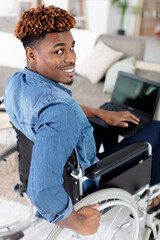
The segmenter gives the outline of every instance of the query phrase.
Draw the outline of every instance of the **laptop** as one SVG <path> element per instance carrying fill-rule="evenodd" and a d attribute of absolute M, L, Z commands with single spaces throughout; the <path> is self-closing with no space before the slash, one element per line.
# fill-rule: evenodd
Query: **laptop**
<path fill-rule="evenodd" d="M 143 78 L 134 74 L 130 74 L 125 72 L 119 71 L 114 88 L 110 102 L 107 102 L 100 107 L 100 108 L 104 109 L 108 111 L 129 111 L 138 117 L 140 121 L 139 125 L 134 124 L 129 122 L 129 127 L 125 128 L 121 127 L 115 127 L 118 134 L 126 138 L 130 137 L 140 130 L 142 128 L 152 120 L 155 112 L 156 108 L 160 95 L 160 83 L 152 81 L 148 79 Z M 89 121 L 104 127 L 110 127 L 102 119 L 98 118 L 90 118 Z"/>

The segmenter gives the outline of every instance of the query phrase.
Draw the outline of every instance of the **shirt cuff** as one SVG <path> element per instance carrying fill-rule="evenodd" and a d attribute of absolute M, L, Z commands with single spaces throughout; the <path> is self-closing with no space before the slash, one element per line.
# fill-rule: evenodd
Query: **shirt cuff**
<path fill-rule="evenodd" d="M 71 199 L 69 198 L 68 204 L 66 208 L 66 209 L 56 215 L 58 216 L 53 219 L 47 219 L 42 216 L 38 211 L 36 212 L 35 216 L 39 218 L 44 219 L 49 222 L 52 223 L 58 222 L 67 218 L 71 213 L 73 209 L 73 205 Z"/>

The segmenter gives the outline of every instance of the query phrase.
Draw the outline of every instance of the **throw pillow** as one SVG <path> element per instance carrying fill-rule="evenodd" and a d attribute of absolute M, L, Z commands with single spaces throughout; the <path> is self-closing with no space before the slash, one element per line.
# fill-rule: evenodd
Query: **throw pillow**
<path fill-rule="evenodd" d="M 83 61 L 84 60 L 86 56 L 90 54 L 95 44 L 96 40 L 100 34 L 101 33 L 99 33 L 84 29 L 80 29 L 74 28 L 70 30 L 76 43 L 74 48 L 77 56 L 76 62 L 76 66 L 75 70 L 77 74 L 80 74 L 81 68 Z"/>
<path fill-rule="evenodd" d="M 81 71 L 81 75 L 87 78 L 93 83 L 100 81 L 105 74 L 106 70 L 115 62 L 120 59 L 123 55 L 123 53 L 115 50 L 111 48 L 106 45 L 101 41 L 99 41 L 94 48 L 90 54 L 84 61 L 82 65 Z"/>
<path fill-rule="evenodd" d="M 132 56 L 131 56 L 115 63 L 110 67 L 106 73 L 105 79 L 104 81 L 103 92 L 106 93 L 110 93 L 112 92 L 116 81 L 117 75 L 120 70 L 129 73 L 135 73 L 135 65 L 136 57 Z"/>

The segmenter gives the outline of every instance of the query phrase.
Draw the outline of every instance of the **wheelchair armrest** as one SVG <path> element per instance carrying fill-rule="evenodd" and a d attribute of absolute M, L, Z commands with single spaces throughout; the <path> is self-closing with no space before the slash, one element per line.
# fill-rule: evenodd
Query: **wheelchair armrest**
<path fill-rule="evenodd" d="M 146 152 L 148 149 L 148 143 L 144 142 L 136 142 L 118 151 L 94 164 L 85 170 L 85 176 L 91 179 L 97 178 L 98 177 L 109 172 L 114 169 L 121 166 L 123 164 L 137 156 L 141 154 Z"/>

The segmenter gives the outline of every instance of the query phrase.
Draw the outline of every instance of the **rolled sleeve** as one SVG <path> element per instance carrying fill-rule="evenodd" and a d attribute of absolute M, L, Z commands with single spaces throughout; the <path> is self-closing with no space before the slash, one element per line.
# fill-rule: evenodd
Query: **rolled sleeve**
<path fill-rule="evenodd" d="M 60 221 L 68 217 L 69 217 L 69 216 L 71 213 L 73 209 L 73 205 L 71 200 L 69 197 L 69 202 L 67 207 L 66 205 L 66 209 L 59 213 L 54 219 L 49 219 L 48 217 L 47 221 L 51 223 L 55 223 Z M 44 217 L 37 211 L 35 215 L 35 216 L 39 218 L 44 219 Z"/>

